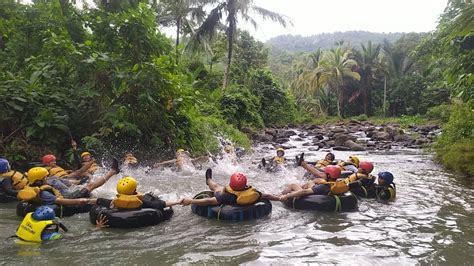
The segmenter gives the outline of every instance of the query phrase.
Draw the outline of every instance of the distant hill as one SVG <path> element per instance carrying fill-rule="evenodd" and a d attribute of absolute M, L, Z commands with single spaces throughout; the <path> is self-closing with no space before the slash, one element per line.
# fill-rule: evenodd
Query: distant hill
<path fill-rule="evenodd" d="M 392 43 L 401 37 L 405 33 L 376 33 L 364 31 L 349 31 L 345 32 L 326 33 L 305 37 L 298 35 L 283 35 L 275 37 L 267 41 L 266 44 L 275 50 L 291 52 L 309 52 L 313 51 L 319 47 L 323 49 L 329 49 L 335 46 L 335 43 L 342 40 L 346 43 L 350 43 L 354 46 L 358 46 L 362 43 L 366 43 L 371 40 L 374 43 L 382 43 L 385 38 Z"/>

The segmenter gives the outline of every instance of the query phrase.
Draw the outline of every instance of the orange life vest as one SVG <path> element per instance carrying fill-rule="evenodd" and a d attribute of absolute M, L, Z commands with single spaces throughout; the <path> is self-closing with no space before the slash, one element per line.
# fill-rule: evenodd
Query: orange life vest
<path fill-rule="evenodd" d="M 60 178 L 68 177 L 67 176 L 68 174 L 63 168 L 56 165 L 57 166 L 51 167 L 46 167 L 49 173 L 49 176 L 54 176 Z"/>
<path fill-rule="evenodd" d="M 41 202 L 40 193 L 43 191 L 48 191 L 55 195 L 55 196 L 59 198 L 63 198 L 63 197 L 59 191 L 52 187 L 48 185 L 43 185 L 39 187 L 35 187 L 27 186 L 18 192 L 17 197 L 19 200 L 24 201 L 30 201 Z"/>
<path fill-rule="evenodd" d="M 13 170 L 10 171 L 5 173 L 1 175 L 1 178 L 11 178 L 12 180 L 12 185 L 14 189 L 18 191 L 22 189 L 28 184 L 28 180 L 24 174 L 20 172 Z"/>
<path fill-rule="evenodd" d="M 254 187 L 250 186 L 249 186 L 244 190 L 240 191 L 236 191 L 231 188 L 230 186 L 226 186 L 224 189 L 225 192 L 235 195 L 237 198 L 236 202 L 240 205 L 251 205 L 258 201 L 260 199 L 261 195 Z"/>
<path fill-rule="evenodd" d="M 141 197 L 143 195 L 137 194 L 131 195 L 117 194 L 117 198 L 112 201 L 112 203 L 116 208 L 123 209 L 135 209 L 140 208 L 143 204 Z"/>

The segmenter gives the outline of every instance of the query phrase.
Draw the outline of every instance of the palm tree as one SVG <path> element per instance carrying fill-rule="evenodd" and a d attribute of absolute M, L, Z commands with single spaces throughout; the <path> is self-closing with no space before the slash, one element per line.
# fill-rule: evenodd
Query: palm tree
<path fill-rule="evenodd" d="M 351 50 L 340 46 L 323 54 L 323 58 L 321 60 L 320 65 L 316 70 L 317 73 L 319 73 L 321 82 L 329 87 L 329 89 L 334 91 L 337 96 L 337 113 L 339 118 L 342 118 L 341 108 L 343 104 L 343 96 L 344 78 L 352 78 L 360 81 L 360 75 L 356 72 L 352 71 L 353 67 L 357 66 L 357 62 L 351 58 L 350 60 Z"/>
<path fill-rule="evenodd" d="M 199 28 L 197 30 L 193 38 L 193 41 L 205 45 L 205 38 L 211 38 L 219 26 L 223 26 L 226 32 L 228 44 L 227 51 L 227 60 L 224 73 L 223 86 L 223 91 L 226 87 L 228 82 L 228 78 L 233 52 L 234 37 L 237 31 L 238 17 L 242 18 L 243 20 L 252 24 L 256 29 L 257 23 L 250 15 L 251 11 L 261 16 L 265 19 L 270 19 L 275 22 L 277 22 L 286 27 L 287 19 L 282 15 L 254 5 L 254 0 L 215 0 L 211 2 L 214 2 L 218 4 L 210 11 L 209 15 Z M 226 13 L 225 24 L 221 23 L 222 16 L 224 12 Z"/>
<path fill-rule="evenodd" d="M 372 112 L 371 107 L 371 100 L 374 75 L 378 68 L 380 68 L 380 63 L 379 56 L 381 48 L 380 44 L 374 46 L 370 40 L 367 45 L 361 44 L 362 52 L 360 55 L 359 64 L 359 73 L 361 77 L 361 81 L 362 85 L 361 89 L 363 100 L 364 113 L 368 116 L 370 116 Z"/>
<path fill-rule="evenodd" d="M 158 5 L 159 15 L 159 23 L 163 25 L 176 24 L 176 35 L 175 46 L 177 59 L 178 61 L 179 55 L 178 47 L 180 42 L 180 36 L 183 32 L 183 28 L 187 30 L 188 33 L 193 31 L 196 23 L 199 24 L 204 20 L 206 14 L 203 8 L 205 5 L 214 1 L 206 0 L 161 0 Z"/>

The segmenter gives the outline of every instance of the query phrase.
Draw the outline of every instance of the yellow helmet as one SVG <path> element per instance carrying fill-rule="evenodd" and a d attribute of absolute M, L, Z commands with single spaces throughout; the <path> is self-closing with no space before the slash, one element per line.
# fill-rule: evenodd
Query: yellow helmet
<path fill-rule="evenodd" d="M 29 183 L 32 184 L 36 181 L 38 180 L 42 180 L 48 176 L 49 174 L 48 170 L 46 168 L 42 167 L 33 167 L 28 171 L 27 176 Z"/>
<path fill-rule="evenodd" d="M 359 166 L 360 161 L 358 157 L 352 155 L 348 157 L 351 159 L 352 159 L 352 160 L 356 166 L 356 167 L 360 167 Z"/>
<path fill-rule="evenodd" d="M 276 151 L 278 151 L 276 152 L 280 151 L 284 152 L 284 149 L 280 147 L 279 149 L 278 147 Z"/>
<path fill-rule="evenodd" d="M 177 149 L 176 153 L 182 153 L 186 151 L 183 149 Z"/>
<path fill-rule="evenodd" d="M 91 153 L 89 152 L 85 152 L 81 153 L 81 158 L 82 158 L 87 155 L 91 155 Z"/>
<path fill-rule="evenodd" d="M 126 176 L 119 180 L 119 181 L 117 184 L 117 191 L 119 194 L 126 195 L 132 195 L 136 193 L 137 183 L 137 182 L 134 178 L 129 176 Z"/>

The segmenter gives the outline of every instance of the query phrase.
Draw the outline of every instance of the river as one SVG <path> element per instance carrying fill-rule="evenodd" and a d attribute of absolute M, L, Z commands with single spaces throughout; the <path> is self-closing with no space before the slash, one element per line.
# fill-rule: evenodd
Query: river
<path fill-rule="evenodd" d="M 0 205 L 0 237 L 2 241 L 1 264 L 107 264 L 213 264 L 295 264 L 306 263 L 329 264 L 348 264 L 407 265 L 420 264 L 471 265 L 474 261 L 474 248 L 473 181 L 452 176 L 431 160 L 433 156 L 420 150 L 400 149 L 399 150 L 355 152 L 335 151 L 336 159 L 346 159 L 349 155 L 354 154 L 375 164 L 374 174 L 385 169 L 394 173 L 397 189 L 397 199 L 387 204 L 379 203 L 372 199 L 360 199 L 358 211 L 346 213 L 322 213 L 289 209 L 274 201 L 271 215 L 260 220 L 235 223 L 211 220 L 192 214 L 189 206 L 174 208 L 175 214 L 170 220 L 156 226 L 130 230 L 118 229 L 97 229 L 91 224 L 87 213 L 61 219 L 69 229 L 62 240 L 54 241 L 40 245 L 20 245 L 8 237 L 13 235 L 21 219 L 15 216 L 15 203 Z M 205 169 L 176 173 L 169 170 L 151 171 L 144 169 L 126 169 L 92 194 L 99 197 L 114 197 L 117 180 L 124 175 L 133 175 L 139 182 L 139 191 L 144 192 L 152 191 L 166 199 L 177 199 L 183 196 L 191 197 L 206 188 L 204 174 Z M 224 162 L 212 166 L 215 180 L 224 184 L 234 171 L 244 171 L 249 178 L 249 182 L 262 191 L 278 194 L 287 183 L 302 182 L 303 168 L 290 168 L 278 173 L 265 173 L 249 162 L 274 156 L 274 147 L 267 144 L 260 144 L 254 148 L 254 153 L 245 157 L 238 167 Z M 309 151 L 292 137 L 288 145 L 296 147 L 287 150 L 285 156 L 290 159 L 301 152 L 306 152 L 306 159 L 310 161 L 324 157 L 325 151 Z"/>

